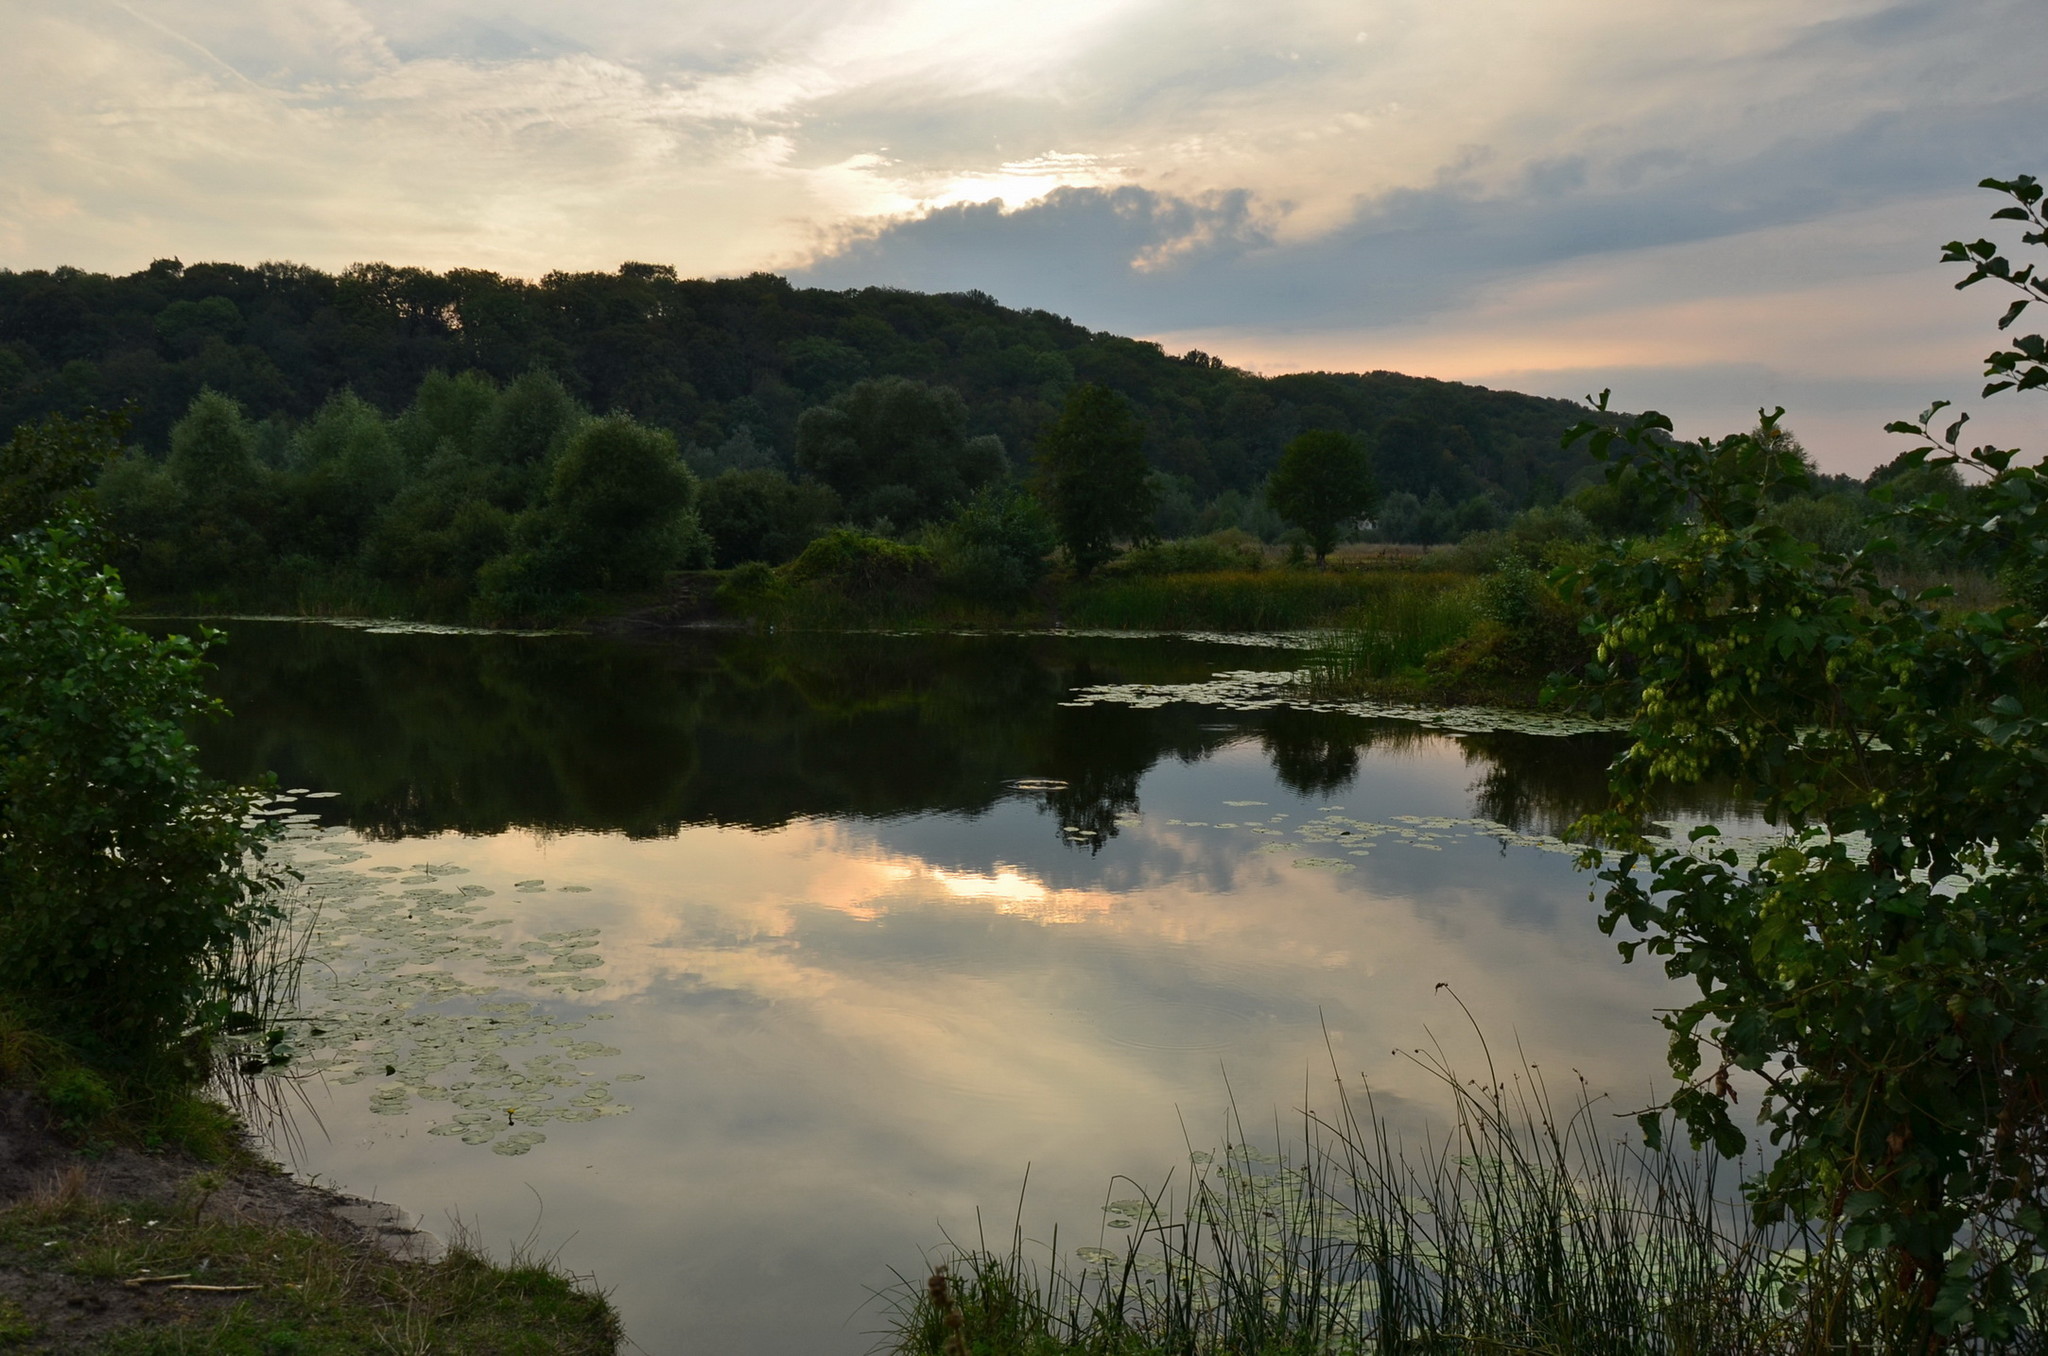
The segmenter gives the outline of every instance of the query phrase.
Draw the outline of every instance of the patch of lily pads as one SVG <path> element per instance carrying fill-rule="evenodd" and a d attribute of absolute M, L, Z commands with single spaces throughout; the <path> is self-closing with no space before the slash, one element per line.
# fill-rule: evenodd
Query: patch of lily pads
<path fill-rule="evenodd" d="M 1323 700 L 1305 696 L 1306 671 L 1235 670 L 1217 673 L 1206 681 L 1175 684 L 1105 684 L 1078 689 L 1062 706 L 1075 707 L 1116 704 L 1151 710 L 1176 703 L 1205 705 L 1233 711 L 1294 710 L 1347 714 L 1376 719 L 1397 719 L 1454 734 L 1510 732 L 1555 736 L 1621 730 L 1625 725 L 1572 713 L 1532 711 L 1482 706 L 1433 707 L 1376 700 Z"/>
<path fill-rule="evenodd" d="M 518 919 L 499 915 L 485 901 L 500 893 L 454 861 L 364 865 L 371 858 L 356 835 L 295 807 L 324 794 L 295 788 L 255 812 L 283 824 L 272 855 L 301 875 L 290 925 L 307 938 L 295 1009 L 283 1023 L 294 1059 L 271 1076 L 322 1079 L 341 1088 L 369 1083 L 368 1111 L 398 1118 L 426 1109 L 434 1120 L 426 1132 L 516 1157 L 548 1139 L 542 1128 L 622 1115 L 632 1110 L 613 1090 L 637 1075 L 606 1075 L 599 1066 L 622 1053 L 588 1032 L 611 1014 L 568 1007 L 605 986 L 599 928 L 589 927 L 522 936 Z M 510 886 L 515 896 L 548 889 L 546 881 L 528 878 Z"/>
<path fill-rule="evenodd" d="M 1274 840 L 1257 847 L 1257 853 L 1289 857 L 1294 867 L 1342 874 L 1355 869 L 1355 858 L 1363 858 L 1382 848 L 1397 847 L 1438 852 L 1455 841 L 1484 838 L 1508 847 L 1521 847 L 1574 856 L 1584 852 L 1583 846 L 1547 835 L 1525 833 L 1489 819 L 1401 815 L 1386 823 L 1347 816 L 1341 806 L 1324 806 L 1315 811 L 1316 816 L 1294 824 L 1291 812 L 1209 821 L 1169 818 L 1162 821 L 1168 826 L 1240 832 Z M 1225 808 L 1240 811 L 1265 805 L 1257 801 L 1226 801 Z"/>
<path fill-rule="evenodd" d="M 1363 820 L 1345 814 L 1343 806 L 1325 805 L 1314 811 L 1315 817 L 1292 823 L 1289 811 L 1211 821 L 1169 817 L 1159 822 L 1171 827 L 1245 833 L 1270 840 L 1253 849 L 1256 854 L 1288 858 L 1294 868 L 1341 874 L 1355 870 L 1355 862 L 1387 847 L 1439 852 L 1455 842 L 1484 839 L 1506 848 L 1524 848 L 1579 858 L 1589 850 L 1586 845 L 1550 835 L 1524 832 L 1490 819 L 1441 816 L 1396 815 L 1386 822 Z M 1694 840 L 1690 821 L 1655 821 L 1666 834 L 1668 844 L 1700 858 L 1733 856 L 1734 869 L 1747 872 L 1795 840 L 1781 830 L 1756 833 L 1713 832 Z M 1867 855 L 1870 843 L 1862 833 L 1847 833 L 1839 838 L 1852 860 Z M 1230 800 L 1222 805 L 1233 812 L 1265 807 L 1266 801 Z M 1959 888 L 1971 878 L 1966 871 L 1936 885 L 1943 892 Z M 1607 866 L 1619 862 L 1622 854 L 1608 849 L 1599 855 Z M 1924 870 L 1915 879 L 1927 879 Z"/>
<path fill-rule="evenodd" d="M 381 635 L 434 635 L 539 637 L 576 634 L 562 629 L 519 629 L 474 627 L 393 619 L 240 614 L 225 614 L 202 619 L 209 620 L 249 622 L 287 622 L 350 629 Z"/>
<path fill-rule="evenodd" d="M 1344 633 L 1326 629 L 1260 632 L 1229 632 L 1193 630 L 1039 627 L 1015 628 L 921 630 L 904 628 L 879 628 L 872 634 L 906 637 L 948 636 L 981 638 L 992 635 L 1041 636 L 1082 639 L 1148 640 L 1175 640 L 1252 649 L 1307 651 L 1324 649 Z"/>

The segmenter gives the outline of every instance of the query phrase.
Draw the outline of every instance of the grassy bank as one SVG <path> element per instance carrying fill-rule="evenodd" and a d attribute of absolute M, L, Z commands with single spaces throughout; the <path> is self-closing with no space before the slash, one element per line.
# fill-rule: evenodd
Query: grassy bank
<path fill-rule="evenodd" d="M 290 1180 L 248 1145 L 235 1113 L 213 1097 L 187 1086 L 127 1086 L 95 1069 L 70 1048 L 0 1007 L 0 1351 L 127 1354 L 432 1352 L 453 1353 L 611 1353 L 621 1340 L 616 1316 L 603 1296 L 547 1259 L 516 1255 L 502 1266 L 461 1238 L 439 1262 L 400 1260 L 378 1245 L 377 1237 L 334 1213 L 349 1199 Z"/>
<path fill-rule="evenodd" d="M 1373 559 L 1326 570 L 1284 566 L 1151 573 L 1106 570 L 1086 579 L 1057 574 L 1011 596 L 990 599 L 952 586 L 914 550 L 901 550 L 830 573 L 754 566 L 678 581 L 674 592 L 707 603 L 700 616 L 809 626 L 1018 627 L 1068 626 L 1113 629 L 1247 632 L 1394 626 L 1406 637 L 1415 631 L 1415 618 L 1434 606 L 1438 612 L 1437 631 L 1447 635 L 1446 622 L 1472 613 L 1452 604 L 1469 591 L 1474 577 L 1466 572 L 1426 568 L 1423 560 Z"/>
<path fill-rule="evenodd" d="M 1415 633 L 1415 621 L 1425 613 L 1449 618 L 1455 611 L 1454 599 L 1469 589 L 1469 576 L 1393 565 L 1344 570 L 1275 569 L 1160 575 L 1068 583 L 1054 604 L 1068 625 L 1120 629 L 1204 630 L 1250 632 L 1335 627 L 1376 630 L 1391 627 L 1406 639 Z"/>
<path fill-rule="evenodd" d="M 465 1245 L 435 1263 L 402 1261 L 343 1229 L 228 1218 L 206 1209 L 203 1191 L 189 1190 L 180 1198 L 131 1200 L 96 1198 L 78 1186 L 84 1175 L 75 1173 L 0 1214 L 0 1350 L 140 1356 L 224 1356 L 382 1352 L 491 1353 L 495 1356 L 611 1353 L 621 1340 L 617 1321 L 606 1300 L 546 1259 L 524 1258 L 502 1267 Z"/>

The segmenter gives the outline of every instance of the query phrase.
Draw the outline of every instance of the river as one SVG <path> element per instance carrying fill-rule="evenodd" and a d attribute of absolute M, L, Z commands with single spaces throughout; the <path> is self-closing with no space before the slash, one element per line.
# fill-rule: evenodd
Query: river
<path fill-rule="evenodd" d="M 1404 1051 L 1436 1043 L 1465 1068 L 1484 1059 L 1460 999 L 1496 1052 L 1634 1109 L 1658 1086 L 1669 983 L 1652 965 L 1625 966 L 1596 927 L 1588 880 L 1555 835 L 1597 797 L 1615 739 L 1539 720 L 1409 719 L 1272 705 L 1298 652 L 1196 637 L 702 635 L 646 643 L 577 635 L 503 636 L 252 621 L 227 623 L 210 682 L 235 714 L 199 733 L 210 771 L 237 779 L 276 774 L 281 819 L 320 916 L 302 998 L 300 1108 L 279 1151 L 318 1180 L 401 1204 L 442 1235 L 459 1227 L 502 1254 L 523 1243 L 599 1279 L 643 1350 L 815 1356 L 869 1351 L 899 1274 L 914 1279 L 943 1240 L 1007 1239 L 1020 1194 L 1027 1236 L 1099 1244 L 1114 1174 L 1152 1185 L 1225 1137 L 1231 1106 L 1254 1133 L 1285 1135 L 1298 1108 L 1328 1106 L 1333 1064 L 1386 1115 L 1425 1122 L 1444 1098 Z"/>

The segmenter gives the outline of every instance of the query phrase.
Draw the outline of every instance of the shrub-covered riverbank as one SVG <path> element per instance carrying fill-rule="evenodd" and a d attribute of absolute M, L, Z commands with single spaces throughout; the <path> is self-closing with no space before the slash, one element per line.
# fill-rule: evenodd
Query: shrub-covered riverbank
<path fill-rule="evenodd" d="M 104 564 L 105 537 L 83 504 L 83 486 L 117 447 L 113 422 L 52 420 L 20 431 L 0 450 L 0 1347 L 67 1352 L 613 1351 L 619 1335 L 606 1301 L 542 1263 L 500 1267 L 463 1245 L 434 1262 L 399 1259 L 335 1212 L 344 1199 L 289 1183 L 253 1154 L 222 1094 L 291 1061 L 290 1041 L 274 1021 L 290 1004 L 298 958 L 282 904 L 292 878 L 265 860 L 272 840 L 256 789 L 223 784 L 203 774 L 186 727 L 221 712 L 200 686 L 204 644 L 180 637 L 149 637 L 128 626 L 119 576 Z"/>

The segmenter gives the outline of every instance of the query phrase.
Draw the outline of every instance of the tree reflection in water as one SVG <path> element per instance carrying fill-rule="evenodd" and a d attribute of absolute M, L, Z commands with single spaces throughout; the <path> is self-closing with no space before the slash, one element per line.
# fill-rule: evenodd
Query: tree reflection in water
<path fill-rule="evenodd" d="M 1448 735 L 1395 721 L 1286 709 L 1238 712 L 1220 726 L 1213 708 L 1177 702 L 1149 708 L 1062 705 L 1077 689 L 1102 683 L 1188 683 L 1258 663 L 1257 650 L 1185 641 L 1049 636 L 919 636 L 705 633 L 650 644 L 587 636 L 380 635 L 313 624 L 232 622 L 211 684 L 241 718 L 196 732 L 211 773 L 244 779 L 275 771 L 283 783 L 340 791 L 348 820 L 373 839 L 524 829 L 660 837 L 697 823 L 770 830 L 801 817 L 889 817 L 937 812 L 977 817 L 1008 796 L 1033 796 L 1062 842 L 1098 854 L 1138 811 L 1141 780 L 1164 759 L 1195 763 L 1238 741 L 1255 740 L 1283 784 L 1308 799 L 1327 798 L 1352 785 L 1366 756 L 1456 737 L 1474 770 L 1473 813 L 1525 831 L 1556 834 L 1597 802 L 1616 741 L 1608 736 Z M 1049 785 L 1018 790 L 1019 779 L 1042 779 Z"/>

